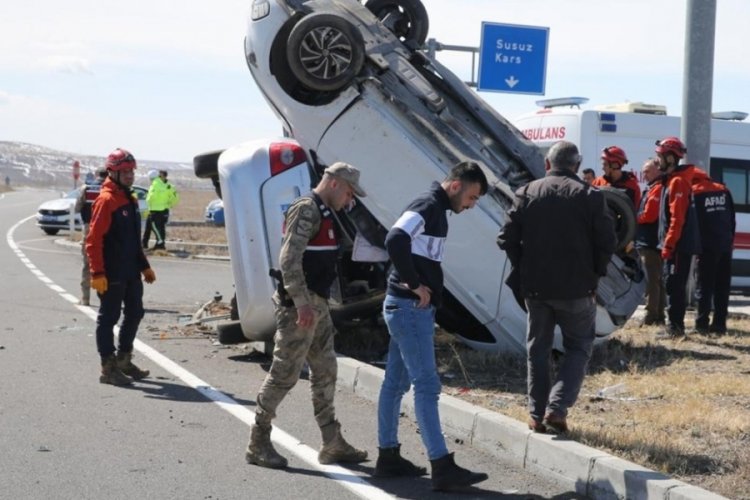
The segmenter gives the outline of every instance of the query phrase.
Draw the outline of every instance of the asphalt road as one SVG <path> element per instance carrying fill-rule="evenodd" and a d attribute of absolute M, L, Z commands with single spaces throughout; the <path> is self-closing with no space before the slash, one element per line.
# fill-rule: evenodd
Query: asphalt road
<path fill-rule="evenodd" d="M 175 325 L 218 292 L 228 299 L 233 292 L 229 263 L 159 258 L 151 259 L 158 281 L 145 287 L 146 314 L 139 334 L 135 361 L 152 375 L 130 388 L 118 388 L 98 383 L 99 362 L 93 334 L 96 309 L 79 306 L 80 255 L 77 249 L 54 244 L 55 237 L 44 235 L 31 218 L 39 204 L 54 195 L 36 190 L 0 194 L 0 225 L 6 241 L 0 246 L 1 277 L 0 284 L 0 462 L 0 498 L 19 499 L 59 498 L 64 499 L 240 499 L 451 498 L 455 495 L 431 493 L 428 478 L 376 480 L 370 477 L 377 453 L 375 405 L 348 393 L 337 390 L 337 412 L 348 440 L 368 450 L 373 460 L 352 468 L 318 465 L 316 458 L 320 437 L 312 416 L 307 380 L 301 380 L 280 408 L 273 437 L 280 452 L 291 460 L 288 470 L 269 470 L 245 464 L 243 455 L 253 414 L 254 398 L 268 367 L 268 358 L 246 350 L 215 345 L 203 336 L 186 336 L 175 333 Z M 532 474 L 510 461 L 500 460 L 447 437 L 460 465 L 490 473 L 490 479 L 460 498 L 578 498 L 552 478 Z M 419 464 L 428 465 L 414 423 L 402 419 L 402 453 Z"/>

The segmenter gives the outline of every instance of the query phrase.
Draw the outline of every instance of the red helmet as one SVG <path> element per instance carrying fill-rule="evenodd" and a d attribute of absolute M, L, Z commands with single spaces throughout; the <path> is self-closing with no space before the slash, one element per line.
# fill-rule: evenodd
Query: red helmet
<path fill-rule="evenodd" d="M 602 151 L 601 158 L 602 159 L 610 163 L 617 163 L 621 169 L 623 165 L 628 163 L 627 157 L 623 149 L 619 147 L 615 146 L 605 147 Z"/>
<path fill-rule="evenodd" d="M 132 154 L 126 150 L 119 148 L 117 148 L 108 155 L 105 165 L 107 170 L 114 171 L 119 171 L 131 169 L 136 169 L 136 161 Z"/>
<path fill-rule="evenodd" d="M 677 137 L 668 137 L 656 142 L 655 153 L 665 155 L 663 154 L 672 153 L 678 158 L 682 158 L 687 151 L 687 150 L 683 142 Z"/>

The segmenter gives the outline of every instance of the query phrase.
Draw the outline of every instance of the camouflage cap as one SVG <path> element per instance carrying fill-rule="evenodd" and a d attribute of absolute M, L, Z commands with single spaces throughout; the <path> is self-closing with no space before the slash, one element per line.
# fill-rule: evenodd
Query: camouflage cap
<path fill-rule="evenodd" d="M 365 198 L 366 194 L 359 184 L 360 172 L 358 169 L 344 162 L 336 162 L 324 170 L 324 173 L 345 180 L 352 188 L 357 196 Z"/>

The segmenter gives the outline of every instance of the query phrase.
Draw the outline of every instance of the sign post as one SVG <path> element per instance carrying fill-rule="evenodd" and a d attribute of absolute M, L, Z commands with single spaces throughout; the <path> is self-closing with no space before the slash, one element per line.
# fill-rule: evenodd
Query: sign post
<path fill-rule="evenodd" d="M 546 69 L 549 28 L 482 22 L 482 30 L 477 90 L 514 93 L 543 95 L 545 90 Z"/>
<path fill-rule="evenodd" d="M 75 160 L 72 165 L 72 174 L 74 181 L 73 186 L 74 190 L 77 186 L 77 182 L 80 176 L 80 164 L 78 160 Z"/>

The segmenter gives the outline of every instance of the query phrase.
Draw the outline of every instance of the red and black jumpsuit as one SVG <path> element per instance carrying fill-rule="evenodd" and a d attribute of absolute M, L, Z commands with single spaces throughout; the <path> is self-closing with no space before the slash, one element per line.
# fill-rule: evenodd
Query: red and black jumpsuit
<path fill-rule="evenodd" d="M 141 279 L 141 272 L 150 267 L 142 248 L 140 236 L 141 220 L 137 202 L 130 189 L 123 188 L 108 178 L 102 186 L 101 191 L 93 205 L 89 232 L 86 242 L 86 250 L 89 260 L 92 279 L 104 275 L 108 281 L 108 290 L 99 296 L 100 306 L 97 318 L 96 335 L 97 349 L 103 360 L 115 352 L 113 333 L 114 327 L 119 320 L 122 307 L 124 317 L 120 329 L 118 351 L 123 352 L 132 352 L 133 344 L 139 324 L 144 315 L 143 300 L 143 285 Z"/>

